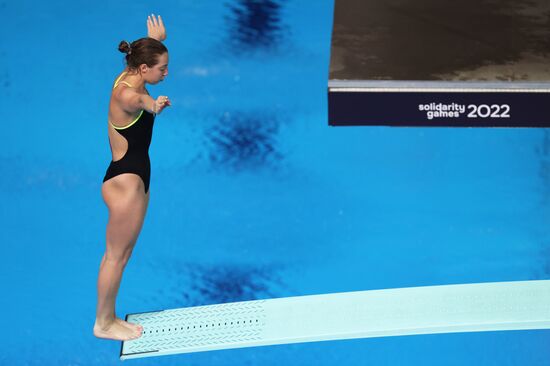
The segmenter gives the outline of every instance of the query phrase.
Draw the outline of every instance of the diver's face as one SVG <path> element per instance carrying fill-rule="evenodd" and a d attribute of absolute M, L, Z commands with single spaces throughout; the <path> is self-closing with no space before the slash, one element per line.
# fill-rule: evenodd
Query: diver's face
<path fill-rule="evenodd" d="M 159 56 L 157 60 L 157 64 L 152 67 L 147 68 L 147 74 L 146 79 L 148 83 L 152 84 L 156 84 L 163 80 L 168 74 L 168 53 L 164 53 Z"/>

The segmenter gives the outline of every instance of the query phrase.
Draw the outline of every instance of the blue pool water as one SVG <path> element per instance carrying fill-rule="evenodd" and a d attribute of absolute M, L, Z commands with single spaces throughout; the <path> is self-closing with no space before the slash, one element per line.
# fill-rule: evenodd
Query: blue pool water
<path fill-rule="evenodd" d="M 333 2 L 298 0 L 165 2 L 152 6 L 144 2 L 26 1 L 0 3 L 3 15 L 0 67 L 1 118 L 3 148 L 0 152 L 0 243 L 4 260 L 0 272 L 2 323 L 0 365 L 118 365 L 119 343 L 97 340 L 91 335 L 95 312 L 97 270 L 103 252 L 107 211 L 100 196 L 101 181 L 111 157 L 106 132 L 107 104 L 113 79 L 123 66 L 117 42 L 145 36 L 145 18 L 149 13 L 162 14 L 167 25 L 171 72 L 165 82 L 148 90 L 154 95 L 169 95 L 174 105 L 157 119 L 151 152 L 152 166 L 151 199 L 145 225 L 122 283 L 117 306 L 118 314 L 231 301 L 398 287 L 550 278 L 550 133 L 540 129 L 328 128 L 326 98 Z M 129 361 L 141 365 L 550 365 L 550 331 L 524 331 L 415 336 L 287 345 L 181 355 Z"/>

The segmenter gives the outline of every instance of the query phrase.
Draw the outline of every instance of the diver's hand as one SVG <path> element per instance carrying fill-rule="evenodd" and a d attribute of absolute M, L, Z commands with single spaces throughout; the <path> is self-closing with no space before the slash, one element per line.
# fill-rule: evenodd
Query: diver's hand
<path fill-rule="evenodd" d="M 163 110 L 166 107 L 171 105 L 171 103 L 168 97 L 166 96 L 159 96 L 155 101 L 154 107 L 153 109 L 153 113 L 158 114 L 160 114 Z"/>
<path fill-rule="evenodd" d="M 157 19 L 154 14 L 152 14 L 147 17 L 147 21 L 148 37 L 153 38 L 157 40 L 163 42 L 166 38 L 166 30 L 160 14 Z"/>

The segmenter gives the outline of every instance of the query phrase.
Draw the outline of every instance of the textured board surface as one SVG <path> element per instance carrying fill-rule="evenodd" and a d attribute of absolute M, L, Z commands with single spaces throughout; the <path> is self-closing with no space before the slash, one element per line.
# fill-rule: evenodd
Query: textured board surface
<path fill-rule="evenodd" d="M 535 329 L 550 329 L 550 280 L 420 287 L 340 293 L 239 302 L 127 315 L 127 320 L 144 326 L 143 336 L 137 340 L 122 342 L 121 359 L 235 348 L 304 342 L 387 336 L 458 332 Z"/>

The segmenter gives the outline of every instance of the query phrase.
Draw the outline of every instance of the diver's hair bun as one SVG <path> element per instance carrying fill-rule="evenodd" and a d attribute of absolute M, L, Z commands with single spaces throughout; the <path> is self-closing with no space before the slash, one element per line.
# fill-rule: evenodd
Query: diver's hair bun
<path fill-rule="evenodd" d="M 150 67 L 155 66 L 159 61 L 159 56 L 168 52 L 167 48 L 159 41 L 152 38 L 146 37 L 134 41 L 130 43 L 126 41 L 120 41 L 119 48 L 120 52 L 127 53 L 124 57 L 127 67 L 131 70 L 139 69 L 140 65 L 145 64 Z"/>
<path fill-rule="evenodd" d="M 119 43 L 118 50 L 123 53 L 130 54 L 131 50 L 131 46 L 130 43 L 124 40 Z"/>

